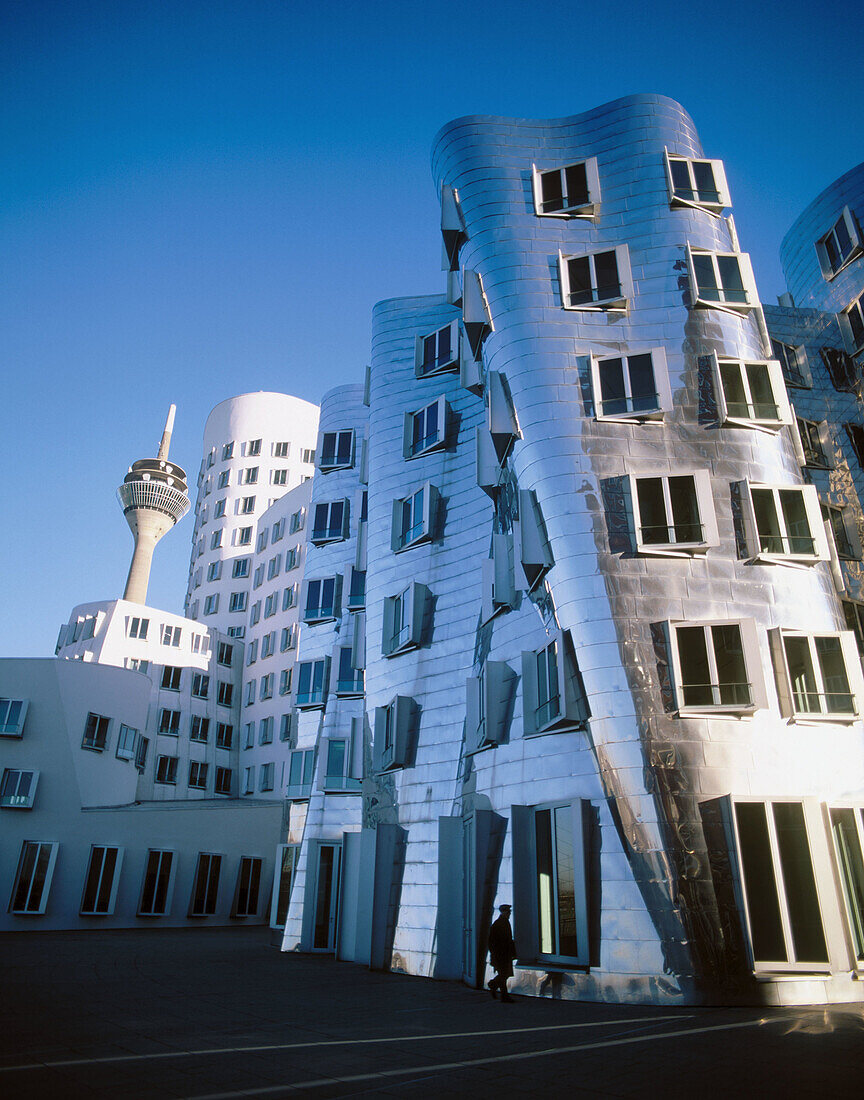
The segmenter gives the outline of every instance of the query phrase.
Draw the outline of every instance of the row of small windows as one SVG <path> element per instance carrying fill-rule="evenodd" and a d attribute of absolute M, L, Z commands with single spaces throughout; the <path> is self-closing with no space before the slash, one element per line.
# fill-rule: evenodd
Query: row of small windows
<path fill-rule="evenodd" d="M 20 915 L 45 914 L 60 844 L 54 842 L 23 841 L 8 910 Z M 79 911 L 82 916 L 111 916 L 114 912 L 125 851 L 121 846 L 93 845 L 90 851 Z M 147 855 L 136 914 L 143 917 L 163 916 L 170 913 L 178 861 L 175 851 L 150 848 Z M 219 854 L 201 852 L 198 856 L 187 913 L 191 917 L 211 916 L 216 913 L 221 874 L 225 857 Z M 230 915 L 239 918 L 257 915 L 263 858 L 242 856 L 239 862 Z"/>

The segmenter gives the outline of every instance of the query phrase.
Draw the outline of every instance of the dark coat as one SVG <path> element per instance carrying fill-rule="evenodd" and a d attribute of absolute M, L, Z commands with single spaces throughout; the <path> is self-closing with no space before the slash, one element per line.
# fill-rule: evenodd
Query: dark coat
<path fill-rule="evenodd" d="M 501 977 L 511 977 L 513 973 L 512 961 L 516 958 L 515 947 L 509 917 L 503 914 L 493 922 L 489 932 L 488 945 L 491 965 Z"/>

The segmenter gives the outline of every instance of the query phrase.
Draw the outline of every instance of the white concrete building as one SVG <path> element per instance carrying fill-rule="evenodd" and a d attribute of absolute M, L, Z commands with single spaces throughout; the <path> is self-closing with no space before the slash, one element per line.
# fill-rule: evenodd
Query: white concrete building
<path fill-rule="evenodd" d="M 210 413 L 205 427 L 202 464 L 199 472 L 189 576 L 185 606 L 189 618 L 203 620 L 236 637 L 244 637 L 246 621 L 244 597 L 250 582 L 256 524 L 261 516 L 280 496 L 312 476 L 318 424 L 318 406 L 285 394 L 262 392 L 240 395 L 219 403 Z"/>

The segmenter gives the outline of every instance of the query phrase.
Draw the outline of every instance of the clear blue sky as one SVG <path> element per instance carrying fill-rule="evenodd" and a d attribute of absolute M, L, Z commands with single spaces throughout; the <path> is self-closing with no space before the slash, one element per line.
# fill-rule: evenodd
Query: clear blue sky
<path fill-rule="evenodd" d="M 304 3 L 267 0 L 105 2 L 6 0 L 0 5 L 0 175 L 0 375 L 7 470 L 0 482 L 0 582 L 3 655 L 52 653 L 57 629 L 75 603 L 121 595 L 132 541 L 113 493 L 130 462 L 154 453 L 168 403 L 179 406 L 172 456 L 195 475 L 205 417 L 215 403 L 239 392 L 274 388 L 315 401 L 331 386 L 360 379 L 368 356 L 371 307 L 382 297 L 441 292 L 440 247 L 428 152 L 436 131 L 451 118 L 472 113 L 548 118 L 574 114 L 631 92 L 658 92 L 680 100 L 696 121 L 707 155 L 725 159 L 742 247 L 750 250 L 764 301 L 783 291 L 777 254 L 780 238 L 803 207 L 829 182 L 861 160 L 862 31 L 848 4 L 733 0 L 722 4 L 618 1 L 614 4 L 464 0 Z M 181 610 L 192 525 L 188 516 L 157 550 L 149 602 Z"/>

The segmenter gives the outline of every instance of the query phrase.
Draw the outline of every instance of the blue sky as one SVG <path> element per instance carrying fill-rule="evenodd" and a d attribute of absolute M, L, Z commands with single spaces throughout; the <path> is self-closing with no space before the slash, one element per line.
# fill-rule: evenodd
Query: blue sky
<path fill-rule="evenodd" d="M 658 92 L 680 100 L 696 121 L 707 155 L 725 159 L 742 246 L 750 251 L 764 301 L 783 291 L 777 252 L 782 235 L 804 206 L 829 182 L 862 159 L 859 116 L 864 95 L 860 24 L 841 3 L 633 3 L 606 5 L 461 0 L 301 3 L 266 0 L 149 3 L 5 0 L 0 6 L 0 281 L 0 390 L 10 468 L 0 484 L 0 596 L 4 613 L 2 655 L 52 653 L 58 627 L 75 603 L 121 596 L 131 551 L 131 536 L 113 494 L 130 462 L 154 452 L 169 402 L 179 406 L 172 456 L 195 475 L 206 414 L 215 403 L 236 393 L 273 388 L 315 401 L 331 386 L 359 380 L 368 357 L 371 308 L 382 297 L 441 292 L 440 247 L 428 156 L 435 132 L 454 116 L 476 113 L 559 118 L 634 92 Z M 157 550 L 148 601 L 171 610 L 182 609 L 192 522 L 188 516 Z"/>

